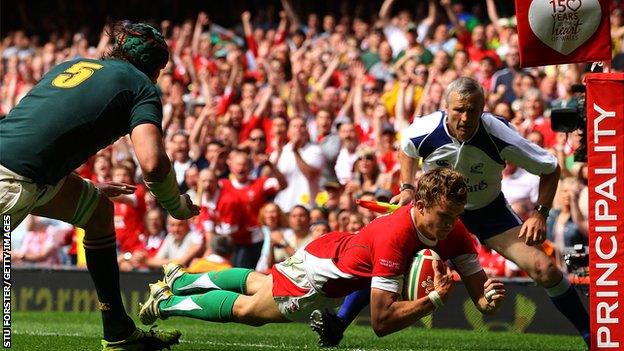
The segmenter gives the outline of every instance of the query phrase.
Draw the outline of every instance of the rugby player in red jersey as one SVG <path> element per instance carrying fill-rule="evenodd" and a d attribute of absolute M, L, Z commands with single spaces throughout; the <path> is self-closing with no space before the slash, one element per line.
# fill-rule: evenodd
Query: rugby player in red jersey
<path fill-rule="evenodd" d="M 329 233 L 313 241 L 285 261 L 272 267 L 271 274 L 266 275 L 246 269 L 236 268 L 223 271 L 200 274 L 188 274 L 178 264 L 165 265 L 165 280 L 150 285 L 150 297 L 141 307 L 139 317 L 144 324 L 152 324 L 159 318 L 178 316 L 195 318 L 216 322 L 236 322 L 255 326 L 264 324 L 307 320 L 313 310 L 335 307 L 351 292 L 371 286 L 371 320 L 373 329 L 378 336 L 383 336 L 405 328 L 443 304 L 453 289 L 452 271 L 444 263 L 436 261 L 433 291 L 427 296 L 411 301 L 401 300 L 403 278 L 416 252 L 425 248 L 433 248 L 444 260 L 451 259 L 463 278 L 476 307 L 483 313 L 492 313 L 498 309 L 505 296 L 504 285 L 498 281 L 488 279 L 478 262 L 473 242 L 465 228 L 457 223 L 466 201 L 467 189 L 463 178 L 458 172 L 448 169 L 437 169 L 423 175 L 419 181 L 415 204 L 400 208 L 392 214 L 378 217 L 357 233 L 339 232 Z"/>

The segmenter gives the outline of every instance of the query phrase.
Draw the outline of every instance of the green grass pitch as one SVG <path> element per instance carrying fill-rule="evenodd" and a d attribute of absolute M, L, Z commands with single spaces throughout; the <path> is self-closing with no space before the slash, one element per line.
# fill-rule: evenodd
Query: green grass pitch
<path fill-rule="evenodd" d="M 352 326 L 348 330 L 339 350 L 456 350 L 460 351 L 475 350 L 560 350 L 564 351 L 585 350 L 584 343 L 580 337 L 506 333 L 498 332 L 482 332 L 451 330 L 428 330 L 420 328 L 410 328 L 380 339 L 376 337 L 370 327 L 360 326 Z M 172 319 L 158 322 L 159 328 L 176 328 L 182 330 L 183 334 L 180 345 L 175 345 L 171 350 L 274 350 L 317 349 L 316 336 L 305 324 L 275 324 L 257 328 L 234 324 L 219 324 L 186 319 Z M 52 313 L 14 312 L 12 316 L 12 348 L 16 350 L 96 350 L 100 348 L 101 327 L 99 313 Z"/>

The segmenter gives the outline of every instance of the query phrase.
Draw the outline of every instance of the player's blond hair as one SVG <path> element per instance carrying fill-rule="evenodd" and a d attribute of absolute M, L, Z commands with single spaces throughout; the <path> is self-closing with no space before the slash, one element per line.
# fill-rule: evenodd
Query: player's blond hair
<path fill-rule="evenodd" d="M 466 205 L 468 190 L 463 176 L 458 172 L 449 168 L 438 168 L 429 171 L 422 175 L 418 181 L 415 199 L 424 203 L 425 208 L 430 208 L 434 206 L 448 201 L 459 204 Z"/>

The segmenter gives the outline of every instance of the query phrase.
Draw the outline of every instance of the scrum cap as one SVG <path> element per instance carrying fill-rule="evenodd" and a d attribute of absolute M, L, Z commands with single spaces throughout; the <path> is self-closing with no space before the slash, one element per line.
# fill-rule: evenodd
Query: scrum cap
<path fill-rule="evenodd" d="M 168 46 L 162 34 L 155 28 L 147 24 L 124 22 L 116 32 L 113 51 L 121 51 L 127 60 L 147 75 L 150 76 L 156 71 L 162 69 L 166 65 L 169 58 L 169 53 Z"/>

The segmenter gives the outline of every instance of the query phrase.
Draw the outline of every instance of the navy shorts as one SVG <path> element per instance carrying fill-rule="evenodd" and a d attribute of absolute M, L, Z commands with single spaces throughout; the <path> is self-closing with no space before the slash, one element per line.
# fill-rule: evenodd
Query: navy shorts
<path fill-rule="evenodd" d="M 477 236 L 482 243 L 487 239 L 502 233 L 510 229 L 522 224 L 522 221 L 516 213 L 510 207 L 502 193 L 497 198 L 485 207 L 473 210 L 465 210 L 460 217 L 463 223 L 471 233 Z"/>

